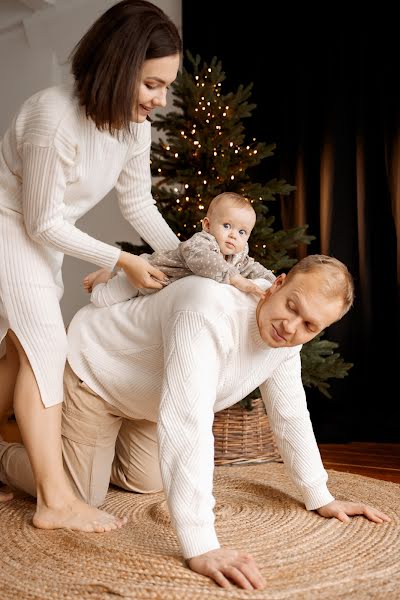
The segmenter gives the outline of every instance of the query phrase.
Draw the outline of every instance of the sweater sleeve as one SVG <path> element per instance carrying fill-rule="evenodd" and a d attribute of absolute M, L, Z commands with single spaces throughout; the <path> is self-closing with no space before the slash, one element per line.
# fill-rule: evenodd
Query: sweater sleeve
<path fill-rule="evenodd" d="M 271 283 L 273 283 L 276 278 L 272 271 L 264 267 L 263 265 L 247 255 L 244 259 L 239 268 L 239 273 L 244 277 L 248 279 L 265 279 Z"/>
<path fill-rule="evenodd" d="M 314 434 L 301 378 L 301 365 L 300 352 L 296 351 L 277 368 L 272 377 L 260 386 L 260 390 L 277 444 L 287 469 L 293 481 L 302 493 L 307 510 L 313 510 L 325 505 L 334 500 L 327 487 L 328 476 L 323 466 L 320 454 Z"/>
<path fill-rule="evenodd" d="M 180 312 L 172 318 L 163 332 L 164 344 L 164 376 L 158 424 L 159 452 L 162 478 L 172 523 L 175 529 L 185 558 L 190 558 L 219 547 L 214 525 L 214 510 L 215 501 L 213 495 L 214 443 L 212 429 L 214 414 L 213 410 L 216 394 L 218 363 L 217 343 L 212 328 L 200 314 L 188 312 Z"/>
<path fill-rule="evenodd" d="M 94 287 L 90 297 L 90 301 L 99 308 L 106 307 L 128 300 L 138 295 L 138 289 L 131 284 L 123 270 L 120 270 L 105 283 L 99 283 Z"/>
<path fill-rule="evenodd" d="M 113 269 L 120 256 L 120 249 L 100 241 L 86 234 L 64 219 L 64 196 L 66 188 L 66 172 L 69 167 L 54 145 L 41 146 L 26 142 L 22 147 L 23 174 L 22 191 L 22 201 L 24 221 L 28 235 L 36 242 L 53 248 L 61 252 L 109 269 Z"/>
<path fill-rule="evenodd" d="M 238 273 L 237 269 L 233 267 L 225 260 L 218 247 L 216 240 L 199 232 L 186 241 L 181 243 L 180 250 L 181 255 L 188 269 L 195 275 L 212 279 L 220 283 L 229 283 L 230 276 Z"/>
<path fill-rule="evenodd" d="M 132 226 L 140 236 L 144 240 L 156 251 L 175 249 L 179 244 L 179 240 L 162 216 L 157 207 L 151 193 L 150 149 L 151 143 L 150 123 L 149 123 L 146 135 L 142 134 L 134 153 L 127 162 L 119 177 L 115 187 L 121 212 L 123 216 Z"/>

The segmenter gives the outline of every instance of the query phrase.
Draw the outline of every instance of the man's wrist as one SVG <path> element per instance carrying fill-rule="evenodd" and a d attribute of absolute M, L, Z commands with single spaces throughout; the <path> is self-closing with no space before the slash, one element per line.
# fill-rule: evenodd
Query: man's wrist
<path fill-rule="evenodd" d="M 211 525 L 207 526 L 197 526 L 181 529 L 177 527 L 177 534 L 182 550 L 183 555 L 185 559 L 188 559 L 199 556 L 205 553 L 219 548 L 220 546 L 216 535 L 215 528 Z"/>

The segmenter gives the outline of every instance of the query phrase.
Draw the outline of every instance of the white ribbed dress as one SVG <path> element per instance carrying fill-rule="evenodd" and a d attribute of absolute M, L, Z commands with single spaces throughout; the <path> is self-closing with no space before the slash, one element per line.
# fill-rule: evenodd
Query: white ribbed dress
<path fill-rule="evenodd" d="M 9 328 L 16 333 L 31 363 L 45 407 L 62 402 L 62 383 L 66 352 L 66 335 L 59 304 L 63 291 L 61 270 L 64 253 L 112 269 L 119 258 L 120 249 L 92 238 L 75 227 L 75 222 L 90 210 L 112 189 L 116 189 L 120 211 L 142 238 L 156 250 L 175 248 L 180 242 L 160 214 L 151 195 L 150 151 L 151 133 L 149 121 L 134 125 L 133 135 L 122 142 L 105 131 L 99 131 L 77 103 L 70 83 L 42 90 L 24 103 L 0 143 L 0 342 Z"/>

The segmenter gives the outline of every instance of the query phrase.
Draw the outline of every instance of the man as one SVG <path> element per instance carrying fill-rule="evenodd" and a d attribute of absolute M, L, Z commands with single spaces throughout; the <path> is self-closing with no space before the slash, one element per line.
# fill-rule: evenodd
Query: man
<path fill-rule="evenodd" d="M 360 514 L 377 523 L 390 520 L 384 513 L 363 504 L 335 500 L 327 488 L 327 474 L 323 467 L 310 420 L 301 378 L 300 347 L 345 314 L 353 303 L 353 281 L 345 265 L 332 257 L 312 255 L 296 264 L 286 276 L 282 273 L 273 283 L 263 282 L 268 289 L 260 300 L 233 287 L 195 276 L 184 278 L 155 294 L 101 308 L 88 305 L 77 312 L 69 327 L 69 363 L 65 375 L 65 395 L 63 419 L 63 446 L 66 469 L 79 495 L 96 507 L 104 501 L 110 481 L 124 489 L 140 492 L 151 492 L 164 489 L 172 522 L 188 565 L 193 570 L 214 579 L 221 587 L 228 587 L 232 581 L 244 589 L 261 589 L 265 584 L 254 560 L 248 554 L 219 546 L 214 526 L 214 499 L 212 491 L 214 458 L 212 427 L 214 413 L 234 404 L 259 386 L 278 446 L 292 479 L 301 491 L 307 510 L 317 510 L 320 515 L 347 521 L 350 515 Z M 34 494 L 35 489 L 31 475 L 21 467 L 27 464 L 22 446 L 0 443 L 0 480 Z"/>

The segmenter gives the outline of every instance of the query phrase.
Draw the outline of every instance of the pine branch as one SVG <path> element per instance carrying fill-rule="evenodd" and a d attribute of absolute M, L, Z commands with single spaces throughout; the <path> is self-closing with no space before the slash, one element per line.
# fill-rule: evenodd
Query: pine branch
<path fill-rule="evenodd" d="M 331 399 L 329 391 L 330 384 L 327 380 L 332 378 L 341 379 L 348 375 L 348 372 L 354 363 L 345 362 L 338 352 L 333 351 L 339 347 L 336 342 L 321 339 L 324 334 L 324 331 L 310 342 L 304 345 L 301 352 L 302 366 L 302 376 L 303 384 L 307 387 L 317 387 L 322 394 Z"/>

